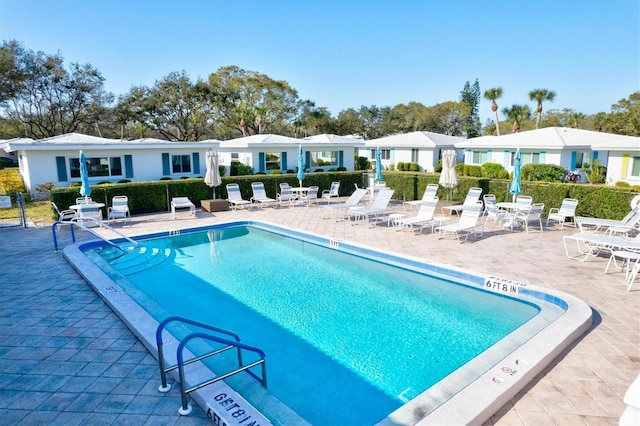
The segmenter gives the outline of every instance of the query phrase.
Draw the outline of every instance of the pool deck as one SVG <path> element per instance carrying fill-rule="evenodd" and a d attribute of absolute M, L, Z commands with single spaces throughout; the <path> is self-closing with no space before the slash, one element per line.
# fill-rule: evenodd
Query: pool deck
<path fill-rule="evenodd" d="M 594 311 L 594 324 L 589 332 L 567 349 L 515 397 L 488 420 L 486 425 L 580 425 L 617 424 L 624 407 L 623 395 L 640 371 L 640 279 L 628 293 L 623 272 L 604 274 L 607 258 L 597 258 L 582 262 L 566 258 L 561 236 L 576 232 L 572 227 L 551 226 L 542 233 L 535 227 L 529 233 L 499 229 L 462 244 L 453 239 L 438 240 L 427 231 L 415 236 L 410 232 L 398 232 L 384 223 L 372 228 L 323 218 L 327 213 L 325 208 L 285 207 L 208 213 L 198 210 L 195 219 L 180 211 L 174 221 L 169 213 L 135 216 L 126 224 L 112 224 L 118 231 L 130 236 L 239 220 L 264 221 L 444 264 L 566 292 L 588 303 Z M 58 252 L 54 252 L 51 229 L 47 223 L 27 228 L 0 228 L 0 254 L 2 274 L 0 280 L 0 404 L 3 424 L 27 425 L 120 424 L 153 425 L 202 425 L 208 422 L 204 413 L 196 406 L 191 416 L 179 417 L 180 398 L 176 388 L 167 394 L 158 393 L 159 377 L 155 360 Z M 69 231 L 61 230 L 58 239 L 62 246 L 70 244 Z M 91 234 L 77 231 L 78 240 L 91 239 Z M 100 233 L 111 239 L 113 234 L 103 228 Z M 401 206 L 392 206 L 398 212 L 403 212 Z"/>

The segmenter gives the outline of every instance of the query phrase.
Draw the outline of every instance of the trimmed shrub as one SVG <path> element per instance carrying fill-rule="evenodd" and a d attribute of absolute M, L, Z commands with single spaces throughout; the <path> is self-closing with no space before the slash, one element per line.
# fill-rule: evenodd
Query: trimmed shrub
<path fill-rule="evenodd" d="M 400 171 L 405 171 L 405 163 L 403 162 L 398 162 L 397 165 L 397 170 Z"/>
<path fill-rule="evenodd" d="M 418 163 L 410 163 L 409 166 L 409 171 L 418 172 L 420 169 L 420 167 Z"/>
<path fill-rule="evenodd" d="M 616 182 L 615 182 L 614 186 L 619 187 L 623 187 L 627 188 L 632 186 L 627 182 L 622 181 L 618 181 Z"/>
<path fill-rule="evenodd" d="M 474 177 L 482 177 L 483 175 L 482 167 L 481 166 L 473 165 L 467 165 L 465 164 L 463 169 L 464 171 L 464 175 Z"/>
<path fill-rule="evenodd" d="M 324 172 L 324 169 L 317 169 L 315 170 L 313 171 L 315 172 Z"/>
<path fill-rule="evenodd" d="M 521 167 L 521 179 L 529 181 L 558 182 L 562 182 L 566 174 L 566 170 L 562 167 L 557 165 L 541 164 L 527 164 Z"/>
<path fill-rule="evenodd" d="M 131 183 L 132 181 L 128 179 L 122 179 L 117 182 L 119 184 L 127 183 Z"/>
<path fill-rule="evenodd" d="M 336 171 L 341 172 L 346 172 L 347 170 L 347 168 L 343 166 L 341 166 L 337 168 Z"/>
<path fill-rule="evenodd" d="M 497 175 L 497 179 L 509 179 L 509 173 L 507 170 L 503 169 L 499 171 Z"/>
<path fill-rule="evenodd" d="M 272 170 L 270 173 L 270 174 L 275 175 L 281 175 L 284 173 L 280 170 Z"/>
<path fill-rule="evenodd" d="M 170 177 L 168 176 L 164 176 L 159 179 L 159 180 L 163 181 L 170 180 L 174 180 Z"/>
<path fill-rule="evenodd" d="M 504 170 L 502 165 L 498 163 L 485 163 L 481 166 L 483 174 L 483 177 L 490 178 L 497 178 L 500 171 Z"/>

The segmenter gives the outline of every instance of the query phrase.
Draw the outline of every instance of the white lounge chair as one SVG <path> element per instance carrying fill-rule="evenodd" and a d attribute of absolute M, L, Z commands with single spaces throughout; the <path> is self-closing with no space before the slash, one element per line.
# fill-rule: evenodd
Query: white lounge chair
<path fill-rule="evenodd" d="M 403 202 L 403 208 L 410 208 L 414 206 L 420 208 L 423 202 L 431 199 L 437 195 L 437 191 L 439 187 L 439 184 L 428 184 L 425 190 L 421 199 L 417 200 L 407 201 Z"/>
<path fill-rule="evenodd" d="M 339 192 L 340 182 L 332 182 L 331 186 L 329 190 L 323 190 L 321 196 L 321 198 L 326 200 L 327 203 L 329 203 L 332 197 L 339 197 Z"/>
<path fill-rule="evenodd" d="M 515 219 L 516 223 L 522 223 L 525 229 L 528 234 L 528 223 L 532 221 L 537 221 L 540 227 L 540 231 L 543 232 L 543 228 L 541 216 L 544 210 L 544 203 L 536 203 L 531 205 L 529 209 L 525 211 L 523 210 L 519 210 L 515 212 Z"/>
<path fill-rule="evenodd" d="M 71 209 L 66 209 L 61 211 L 54 202 L 51 202 L 52 205 L 59 217 L 58 218 L 59 221 L 68 221 L 72 219 L 77 217 L 78 215 L 76 211 Z"/>
<path fill-rule="evenodd" d="M 468 192 L 463 204 L 448 206 L 443 206 L 441 209 L 444 214 L 450 214 L 455 213 L 459 216 L 466 206 L 472 206 L 476 205 L 482 194 L 482 189 L 478 187 L 471 187 Z"/>
<path fill-rule="evenodd" d="M 171 203 L 171 210 L 173 219 L 176 219 L 176 209 L 183 209 L 188 208 L 191 216 L 195 217 L 195 205 L 190 201 L 188 197 L 173 197 Z"/>
<path fill-rule="evenodd" d="M 578 199 L 565 198 L 562 202 L 560 208 L 550 208 L 547 219 L 547 226 L 549 226 L 549 222 L 553 220 L 561 224 L 561 230 L 569 218 L 573 222 L 573 226 L 577 227 L 575 218 L 575 214 L 578 203 Z"/>
<path fill-rule="evenodd" d="M 432 196 L 432 197 L 422 202 L 416 216 L 397 219 L 395 220 L 396 230 L 410 229 L 410 230 L 414 231 L 414 235 L 419 235 L 427 225 L 431 225 L 431 231 L 433 232 L 436 207 L 439 200 L 438 196 Z"/>
<path fill-rule="evenodd" d="M 287 203 L 291 206 L 298 198 L 294 193 L 288 183 L 280 183 L 280 192 L 276 194 L 276 198 L 278 207 L 282 207 L 282 203 Z"/>
<path fill-rule="evenodd" d="M 349 208 L 353 207 L 358 206 L 362 199 L 368 192 L 367 190 L 362 188 L 357 188 L 352 194 L 345 202 L 322 205 L 319 206 L 326 209 L 329 211 L 329 215 L 327 218 L 332 216 L 336 212 L 340 212 L 344 214 Z"/>
<path fill-rule="evenodd" d="M 260 207 L 264 207 L 266 205 L 272 205 L 275 207 L 277 204 L 277 200 L 269 197 L 266 195 L 266 191 L 262 182 L 252 182 L 251 187 L 252 185 L 253 196 L 251 197 L 251 201 L 260 205 Z"/>
<path fill-rule="evenodd" d="M 233 211 L 236 211 L 237 206 L 251 206 L 251 201 L 243 199 L 241 194 L 239 185 L 236 183 L 231 183 L 226 185 L 228 201 Z"/>
<path fill-rule="evenodd" d="M 610 252 L 617 249 L 625 250 L 640 251 L 640 234 L 633 238 L 611 235 L 589 232 L 580 232 L 578 233 L 563 236 L 563 241 L 566 255 L 570 258 L 584 261 L 592 256 L 596 256 L 602 252 Z M 576 243 L 577 254 L 572 253 L 569 249 L 569 245 L 572 241 Z"/>
<path fill-rule="evenodd" d="M 350 207 L 348 211 L 350 217 L 353 216 L 353 218 L 356 223 L 360 220 L 365 219 L 369 227 L 372 219 L 385 212 L 393 194 L 394 190 L 386 188 L 381 188 L 377 193 L 370 206 L 368 207 Z"/>
<path fill-rule="evenodd" d="M 608 232 L 613 230 L 619 233 L 627 233 L 632 229 L 640 225 L 640 207 L 636 207 L 629 212 L 622 220 L 618 220 L 595 218 L 576 216 L 576 222 L 579 228 L 582 232 L 586 232 L 590 231 L 593 232 L 603 231 Z"/>
<path fill-rule="evenodd" d="M 439 226 L 437 229 L 438 233 L 437 239 L 445 238 L 449 234 L 453 234 L 457 237 L 458 241 L 467 241 L 469 234 L 473 231 L 476 236 L 482 236 L 483 230 L 483 224 L 481 220 L 482 210 L 483 204 L 479 199 L 474 205 L 466 205 L 460 214 L 460 220 L 456 223 Z M 464 234 L 464 240 L 459 239 Z M 478 227 L 481 228 L 478 234 Z"/>
<path fill-rule="evenodd" d="M 127 218 L 130 218 L 130 211 L 128 205 L 128 196 L 114 196 L 112 199 L 112 206 L 107 208 L 107 216 L 109 220 L 123 219 L 124 222 L 126 222 Z"/>

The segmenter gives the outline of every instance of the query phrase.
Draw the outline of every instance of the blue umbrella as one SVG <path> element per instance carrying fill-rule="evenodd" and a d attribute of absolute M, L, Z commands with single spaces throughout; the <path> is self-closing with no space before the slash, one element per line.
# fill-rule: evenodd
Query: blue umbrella
<path fill-rule="evenodd" d="M 299 145 L 298 152 L 298 166 L 297 177 L 299 181 L 300 187 L 302 187 L 302 181 L 305 177 L 304 168 L 304 162 L 303 151 L 301 145 Z"/>
<path fill-rule="evenodd" d="M 515 155 L 514 162 L 514 167 L 513 176 L 509 192 L 512 194 L 514 201 L 516 196 L 520 194 L 522 190 L 520 182 L 521 162 L 521 156 L 519 148 L 518 148 Z"/>
<path fill-rule="evenodd" d="M 89 176 L 87 166 L 86 158 L 84 153 L 81 149 L 80 153 L 80 157 L 79 161 L 81 181 L 80 194 L 83 196 L 88 197 L 92 192 L 90 187 L 89 180 Z"/>
<path fill-rule="evenodd" d="M 375 181 L 379 182 L 383 181 L 382 172 L 381 151 L 379 147 L 377 147 L 375 157 L 376 155 L 376 164 Z"/>

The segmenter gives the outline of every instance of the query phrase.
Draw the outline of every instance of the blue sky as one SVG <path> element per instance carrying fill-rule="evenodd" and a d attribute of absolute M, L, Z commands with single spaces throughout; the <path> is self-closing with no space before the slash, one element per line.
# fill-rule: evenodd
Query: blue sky
<path fill-rule="evenodd" d="M 611 105 L 640 89 L 640 3 L 636 0 L 476 0 L 295 0 L 0 0 L 0 40 L 18 40 L 28 49 L 52 54 L 60 51 L 67 65 L 72 62 L 89 63 L 102 72 L 107 90 L 120 96 L 136 85 L 150 86 L 173 71 L 186 71 L 194 82 L 229 64 L 287 81 L 301 97 L 329 109 L 335 117 L 343 109 L 365 105 L 388 106 L 415 101 L 428 106 L 458 99 L 465 82 L 479 80 L 481 91 L 500 86 L 505 91 L 498 103 L 501 108 L 515 104 L 530 104 L 528 92 L 539 87 L 556 91 L 556 102 L 544 104 L 545 110 L 569 108 L 584 113 L 611 112 Z M 490 116 L 489 102 L 483 99 L 479 108 L 483 125 Z"/>

